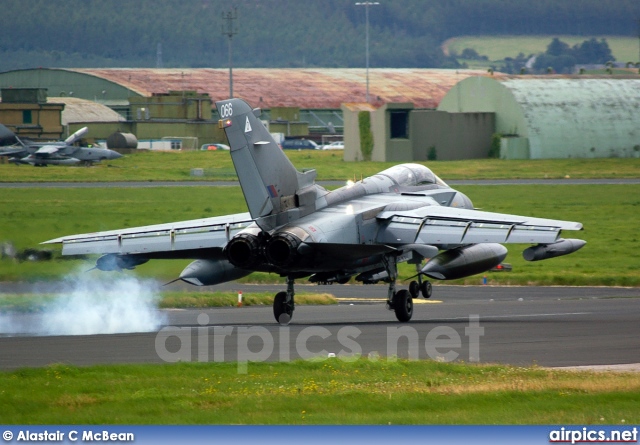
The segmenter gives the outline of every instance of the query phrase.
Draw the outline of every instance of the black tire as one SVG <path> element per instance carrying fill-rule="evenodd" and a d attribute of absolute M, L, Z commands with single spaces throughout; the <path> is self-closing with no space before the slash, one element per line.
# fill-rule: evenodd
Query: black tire
<path fill-rule="evenodd" d="M 280 292 L 275 295 L 273 305 L 274 317 L 278 323 L 281 323 L 280 317 L 284 314 L 288 315 L 290 320 L 293 312 L 290 306 L 286 302 L 287 295 L 286 292 Z"/>
<path fill-rule="evenodd" d="M 414 298 L 418 298 L 419 296 L 420 287 L 417 281 L 411 281 L 409 285 L 409 291 L 413 299 Z"/>
<path fill-rule="evenodd" d="M 432 284 L 428 281 L 424 281 L 421 286 L 420 289 L 422 296 L 426 299 L 430 298 L 432 294 Z"/>
<path fill-rule="evenodd" d="M 394 310 L 398 321 L 403 322 L 407 322 L 411 319 L 413 312 L 413 300 L 409 291 L 405 289 L 399 291 L 395 294 L 393 302 L 394 304 Z"/>

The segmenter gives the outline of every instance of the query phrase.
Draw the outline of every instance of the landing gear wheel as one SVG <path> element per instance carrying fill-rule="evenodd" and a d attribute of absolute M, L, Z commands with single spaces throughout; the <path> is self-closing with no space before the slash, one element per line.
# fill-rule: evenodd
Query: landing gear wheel
<path fill-rule="evenodd" d="M 412 298 L 418 298 L 419 296 L 420 286 L 417 281 L 411 281 L 409 285 L 409 291 L 411 295 Z"/>
<path fill-rule="evenodd" d="M 432 285 L 429 281 L 425 281 L 420 285 L 420 290 L 422 294 L 422 296 L 426 299 L 430 298 L 432 294 Z"/>
<path fill-rule="evenodd" d="M 287 292 L 278 292 L 275 297 L 273 304 L 274 316 L 277 322 L 283 325 L 287 325 L 292 317 L 293 310 L 290 304 L 287 303 Z"/>
<path fill-rule="evenodd" d="M 413 311 L 413 300 L 409 291 L 404 289 L 397 292 L 394 297 L 393 301 L 393 305 L 396 316 L 399 322 L 407 322 L 411 319 Z"/>

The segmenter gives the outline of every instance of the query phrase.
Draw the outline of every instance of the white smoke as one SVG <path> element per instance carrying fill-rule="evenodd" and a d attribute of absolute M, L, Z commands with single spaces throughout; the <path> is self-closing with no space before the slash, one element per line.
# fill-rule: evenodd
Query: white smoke
<path fill-rule="evenodd" d="M 53 299 L 45 303 L 37 312 L 26 314 L 5 314 L 0 317 L 0 334 L 35 335 L 90 335 L 157 331 L 164 322 L 163 314 L 156 308 L 159 297 L 158 284 L 150 280 L 143 280 L 122 274 L 74 273 L 65 279 L 63 289 L 57 293 Z"/>

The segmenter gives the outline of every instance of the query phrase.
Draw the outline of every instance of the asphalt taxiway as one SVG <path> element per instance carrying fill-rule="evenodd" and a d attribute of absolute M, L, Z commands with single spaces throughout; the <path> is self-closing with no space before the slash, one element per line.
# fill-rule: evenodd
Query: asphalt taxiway
<path fill-rule="evenodd" d="M 328 306 L 298 306 L 289 326 L 281 326 L 275 323 L 271 306 L 190 310 L 169 310 L 157 311 L 163 320 L 158 329 L 150 332 L 102 335 L 58 336 L 33 336 L 0 334 L 0 369 L 42 366 L 53 363 L 84 365 L 107 363 L 159 363 L 177 361 L 274 361 L 300 358 L 361 355 L 367 357 L 390 356 L 503 363 L 515 365 L 566 366 L 613 365 L 640 363 L 640 288 L 572 287 L 435 286 L 433 300 L 417 299 L 411 323 L 397 323 L 393 312 L 386 310 L 384 303 L 386 287 L 377 286 L 299 286 L 297 291 L 331 292 L 339 298 L 340 304 Z M 228 288 L 249 292 L 281 290 L 279 286 L 241 286 L 231 283 Z M 38 323 L 38 314 L 22 314 L 22 322 Z M 19 286 L 1 285 L 0 292 L 22 291 Z"/>

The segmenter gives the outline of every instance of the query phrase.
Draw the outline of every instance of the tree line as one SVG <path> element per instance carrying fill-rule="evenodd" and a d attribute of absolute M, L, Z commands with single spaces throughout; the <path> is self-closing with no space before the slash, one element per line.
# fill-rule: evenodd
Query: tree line
<path fill-rule="evenodd" d="M 580 44 L 571 47 L 566 43 L 555 37 L 547 48 L 545 53 L 538 55 L 533 66 L 536 71 L 541 72 L 545 70 L 552 70 L 558 73 L 571 73 L 576 64 L 604 64 L 615 61 L 611 51 L 605 39 L 598 40 L 594 38 L 585 41 Z"/>
<path fill-rule="evenodd" d="M 365 63 L 365 8 L 350 0 L 321 0 L 310 2 L 290 0 L 139 0 L 132 2 L 112 0 L 2 0 L 3 23 L 0 27 L 0 71 L 20 68 L 51 67 L 226 67 L 228 62 L 228 37 L 224 36 L 222 14 L 237 7 L 237 19 L 233 23 L 233 64 L 237 67 L 362 67 Z M 440 45 L 446 38 L 463 35 L 637 35 L 640 4 L 637 0 L 580 0 L 537 0 L 379 0 L 379 5 L 369 6 L 370 44 L 370 63 L 372 67 L 418 68 L 459 67 L 457 59 L 443 55 Z"/>

